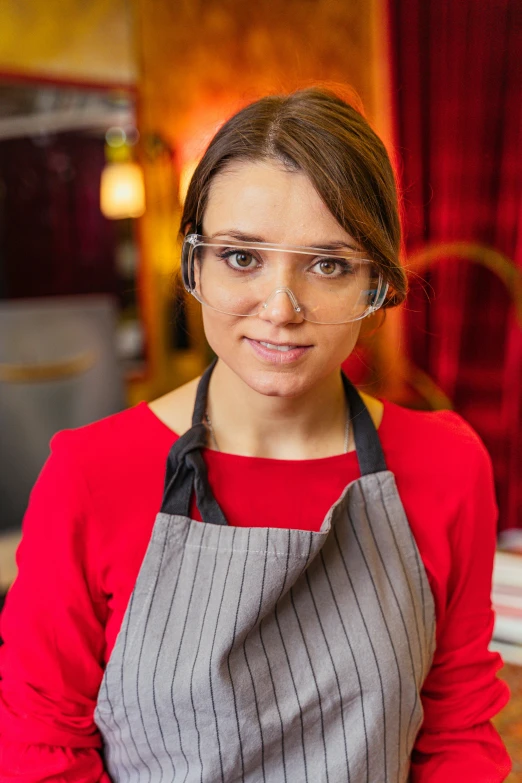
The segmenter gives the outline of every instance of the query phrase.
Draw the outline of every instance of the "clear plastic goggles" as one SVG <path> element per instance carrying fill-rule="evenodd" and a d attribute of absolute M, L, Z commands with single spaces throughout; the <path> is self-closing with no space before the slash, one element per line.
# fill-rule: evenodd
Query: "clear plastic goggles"
<path fill-rule="evenodd" d="M 378 310 L 383 304 L 389 286 L 372 262 L 359 252 L 343 250 L 322 250 L 317 248 L 284 246 L 261 242 L 248 243 L 229 239 L 210 239 L 201 235 L 191 234 L 185 237 L 182 250 L 182 272 L 185 288 L 202 304 L 222 314 L 245 317 L 258 315 L 275 303 L 274 297 L 288 295 L 295 313 L 300 313 L 305 320 L 321 324 L 339 324 L 359 320 Z"/>

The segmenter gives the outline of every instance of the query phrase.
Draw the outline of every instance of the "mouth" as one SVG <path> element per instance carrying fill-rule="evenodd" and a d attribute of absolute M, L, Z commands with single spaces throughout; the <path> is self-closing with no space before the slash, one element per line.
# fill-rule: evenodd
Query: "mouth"
<path fill-rule="evenodd" d="M 313 346 L 300 344 L 288 343 L 277 343 L 249 338 L 245 338 L 246 342 L 253 348 L 258 357 L 271 363 L 286 364 L 296 361 L 306 354 Z"/>
<path fill-rule="evenodd" d="M 292 350 L 297 348 L 304 347 L 308 346 L 301 346 L 297 344 L 293 344 L 273 343 L 262 341 L 258 341 L 260 345 L 272 350 L 276 350 L 284 352 Z"/>

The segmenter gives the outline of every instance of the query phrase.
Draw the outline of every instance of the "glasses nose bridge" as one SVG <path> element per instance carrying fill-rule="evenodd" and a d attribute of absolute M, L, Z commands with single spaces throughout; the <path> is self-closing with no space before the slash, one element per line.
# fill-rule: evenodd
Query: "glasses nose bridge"
<path fill-rule="evenodd" d="M 262 310 L 267 310 L 271 301 L 279 294 L 286 294 L 291 302 L 292 308 L 296 313 L 301 313 L 302 309 L 296 297 L 291 289 L 285 286 L 280 286 L 273 290 L 266 300 L 262 303 Z"/>

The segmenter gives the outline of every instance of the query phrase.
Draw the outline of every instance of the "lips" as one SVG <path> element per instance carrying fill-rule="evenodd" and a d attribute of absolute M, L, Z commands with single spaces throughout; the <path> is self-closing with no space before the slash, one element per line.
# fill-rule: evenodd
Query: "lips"
<path fill-rule="evenodd" d="M 290 343 L 273 342 L 249 338 L 245 338 L 246 342 L 250 345 L 258 357 L 264 361 L 273 364 L 288 364 L 297 361 L 309 351 L 312 347 L 311 345 L 306 345 Z"/>
<path fill-rule="evenodd" d="M 273 340 L 258 338 L 247 338 L 246 339 L 250 340 L 267 345 L 279 347 L 281 346 L 304 347 L 311 347 L 311 344 L 296 343 L 288 341 L 281 341 Z"/>

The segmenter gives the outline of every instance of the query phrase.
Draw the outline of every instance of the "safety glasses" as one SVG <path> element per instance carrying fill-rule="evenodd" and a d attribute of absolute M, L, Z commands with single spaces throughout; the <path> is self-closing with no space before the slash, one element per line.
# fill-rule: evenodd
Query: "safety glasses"
<path fill-rule="evenodd" d="M 295 312 L 306 320 L 320 324 L 340 324 L 362 319 L 379 309 L 385 300 L 388 286 L 374 264 L 360 252 L 344 250 L 325 250 L 309 247 L 293 247 L 260 242 L 245 242 L 228 239 L 212 239 L 196 234 L 190 234 L 185 237 L 182 250 L 182 274 L 185 287 L 201 304 L 223 314 L 244 317 L 255 316 L 277 303 L 276 297 L 288 296 Z"/>

